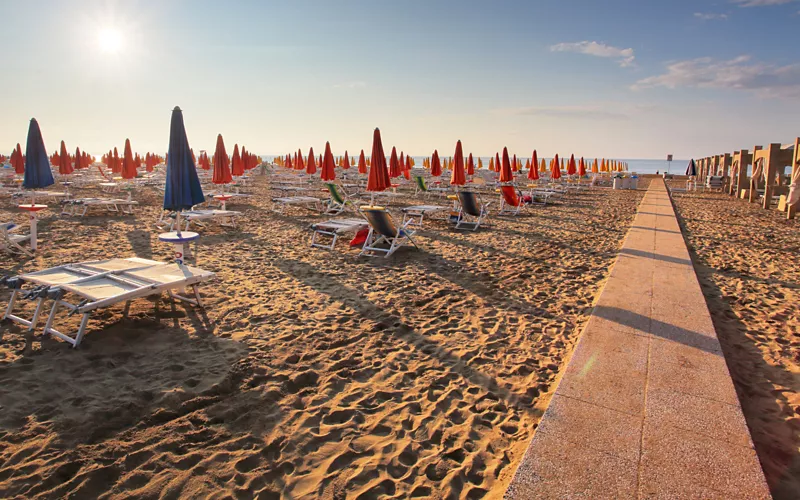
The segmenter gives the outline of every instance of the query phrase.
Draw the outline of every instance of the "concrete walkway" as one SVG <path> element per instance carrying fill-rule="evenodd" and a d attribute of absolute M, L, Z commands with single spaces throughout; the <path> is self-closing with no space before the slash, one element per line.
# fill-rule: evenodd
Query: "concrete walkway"
<path fill-rule="evenodd" d="M 512 499 L 553 498 L 771 498 L 746 425 L 721 349 L 663 180 L 653 179 L 609 278 L 547 410 L 505 496 Z"/>

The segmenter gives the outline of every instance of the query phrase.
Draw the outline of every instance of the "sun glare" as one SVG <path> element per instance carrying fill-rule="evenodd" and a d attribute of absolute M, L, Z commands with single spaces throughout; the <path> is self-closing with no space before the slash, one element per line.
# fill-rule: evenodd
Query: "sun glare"
<path fill-rule="evenodd" d="M 98 34 L 98 46 L 103 52 L 112 54 L 121 51 L 123 41 L 122 36 L 119 30 L 112 28 L 104 28 Z"/>

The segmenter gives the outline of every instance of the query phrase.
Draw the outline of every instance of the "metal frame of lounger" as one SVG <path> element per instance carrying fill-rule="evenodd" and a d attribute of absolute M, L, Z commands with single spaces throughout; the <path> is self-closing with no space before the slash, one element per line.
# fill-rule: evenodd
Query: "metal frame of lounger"
<path fill-rule="evenodd" d="M 322 211 L 321 204 L 321 200 L 317 198 L 306 196 L 294 196 L 290 197 L 283 197 L 273 198 L 273 211 L 282 215 L 287 207 L 293 205 L 299 205 L 311 210 Z M 281 208 L 276 209 L 276 205 Z M 309 205 L 313 204 L 313 208 Z"/>
<path fill-rule="evenodd" d="M 448 211 L 450 207 L 434 205 L 418 205 L 402 208 L 403 218 L 401 224 L 403 227 L 408 226 L 416 226 L 422 228 L 424 220 L 426 214 L 432 214 L 443 211 Z"/>
<path fill-rule="evenodd" d="M 366 220 L 360 219 L 333 219 L 324 222 L 313 224 L 311 227 L 313 231 L 311 242 L 312 247 L 320 248 L 329 250 L 333 250 L 340 234 L 355 233 L 370 226 Z M 332 242 L 328 245 L 318 242 L 318 237 L 330 237 Z"/>
<path fill-rule="evenodd" d="M 26 241 L 30 243 L 31 239 L 30 233 L 26 235 L 18 234 L 10 234 L 19 227 L 13 223 L 2 223 L 0 226 L 0 249 L 12 254 L 19 253 L 29 256 L 33 256 L 33 252 L 23 247 L 21 244 Z"/>
<path fill-rule="evenodd" d="M 349 199 L 348 195 L 342 187 L 341 191 L 336 184 L 331 182 L 326 182 L 325 185 L 331 196 L 326 202 L 326 205 L 323 212 L 328 215 L 338 215 L 345 211 L 348 205 L 353 203 Z"/>
<path fill-rule="evenodd" d="M 362 207 L 361 211 L 369 224 L 370 230 L 359 255 L 364 255 L 372 257 L 380 256 L 381 253 L 386 259 L 400 248 L 407 245 L 407 242 L 412 244 L 415 248 L 420 249 L 412 238 L 416 232 L 408 229 L 409 223 L 398 228 L 395 224 L 389 212 L 383 208 L 379 207 Z M 388 244 L 390 248 L 383 248 L 376 246 L 383 243 Z"/>
<path fill-rule="evenodd" d="M 3 318 L 27 326 L 29 331 L 34 331 L 45 301 L 50 298 L 47 293 L 52 287 L 109 272 L 141 268 L 156 265 L 160 265 L 164 263 L 138 258 L 129 258 L 127 259 L 112 259 L 64 265 L 21 275 L 13 278 L 5 277 L 2 282 L 11 289 L 12 293 L 5 311 Z M 29 320 L 13 314 L 14 306 L 19 298 L 37 300 L 37 304 L 32 318 Z M 25 291 L 21 288 L 25 283 L 38 285 L 32 289 Z"/>
<path fill-rule="evenodd" d="M 85 216 L 90 207 L 104 207 L 106 212 L 115 213 L 119 213 L 128 215 L 133 214 L 133 207 L 139 204 L 137 201 L 130 200 L 116 199 L 88 198 L 68 200 L 62 202 L 62 215 L 81 216 Z M 78 214 L 78 207 L 83 207 L 82 211 Z"/>

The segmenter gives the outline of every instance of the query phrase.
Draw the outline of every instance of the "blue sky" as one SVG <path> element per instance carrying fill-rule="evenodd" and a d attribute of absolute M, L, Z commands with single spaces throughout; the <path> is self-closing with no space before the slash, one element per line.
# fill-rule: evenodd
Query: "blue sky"
<path fill-rule="evenodd" d="M 385 0 L 208 1 L 204 0 L 0 0 L 0 17 L 3 21 L 0 152 L 24 142 L 29 117 L 38 118 L 49 149 L 55 150 L 60 141 L 98 153 L 123 144 L 129 136 L 136 151 L 166 150 L 170 108 L 181 105 L 193 149 L 213 149 L 216 133 L 264 155 L 322 146 L 329 140 L 335 152 L 369 150 L 373 127 L 381 127 L 385 143 L 416 155 L 428 155 L 435 147 L 448 154 L 459 138 L 467 151 L 486 156 L 506 146 L 520 155 L 565 153 L 622 158 L 660 158 L 669 152 L 683 158 L 789 140 L 800 133 L 800 55 L 800 0 L 606 0 L 487 1 Z M 120 36 L 121 44 L 114 51 L 100 41 L 102 33 Z"/>

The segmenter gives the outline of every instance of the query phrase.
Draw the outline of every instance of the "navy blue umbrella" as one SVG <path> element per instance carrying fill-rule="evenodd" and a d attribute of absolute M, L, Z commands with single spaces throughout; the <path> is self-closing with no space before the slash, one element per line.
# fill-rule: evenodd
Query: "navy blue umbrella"
<path fill-rule="evenodd" d="M 690 176 L 696 176 L 697 174 L 695 160 L 691 159 L 688 165 L 686 170 L 685 175 Z"/>
<path fill-rule="evenodd" d="M 26 189 L 40 189 L 54 184 L 54 179 L 52 173 L 48 156 L 44 144 L 40 128 L 36 119 L 31 119 L 27 138 L 25 168 L 23 186 Z"/>
<path fill-rule="evenodd" d="M 205 200 L 187 139 L 182 112 L 177 105 L 172 112 L 168 156 L 166 172 L 166 182 L 163 206 L 165 210 L 178 211 L 190 209 L 195 205 L 205 202 Z"/>

